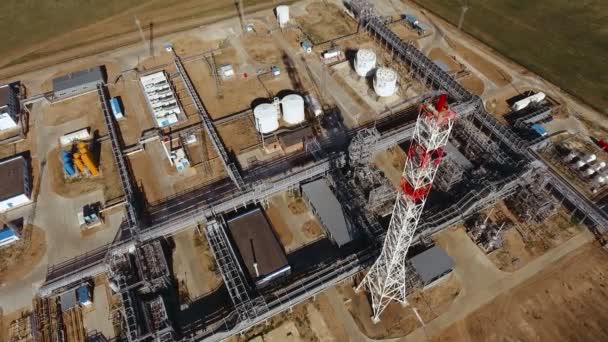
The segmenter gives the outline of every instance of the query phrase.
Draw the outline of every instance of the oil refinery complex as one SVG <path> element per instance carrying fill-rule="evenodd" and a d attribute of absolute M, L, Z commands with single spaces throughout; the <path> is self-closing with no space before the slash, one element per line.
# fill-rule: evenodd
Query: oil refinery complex
<path fill-rule="evenodd" d="M 338 7 L 353 32 L 323 40 L 298 20 L 298 4 L 276 6 L 272 20 L 245 20 L 241 40 L 230 42 L 234 48 L 197 49 L 195 53 L 185 53 L 178 40 L 163 42 L 164 49 L 133 70 L 121 71 L 109 62 L 55 76 L 50 90 L 36 95 L 25 80 L 0 87 L 0 132 L 3 145 L 20 144 L 39 134 L 35 151 L 29 148 L 0 159 L 3 225 L 0 235 L 0 248 L 20 243 L 25 226 L 41 222 L 34 218 L 49 207 L 42 204 L 43 192 L 51 188 L 58 198 L 69 198 L 60 224 L 78 233 L 85 249 L 50 264 L 37 288 L 27 329 L 31 341 L 94 341 L 101 333 L 105 340 L 136 341 L 220 341 L 244 332 L 344 281 L 354 281 L 355 290 L 368 296 L 372 322 L 379 323 L 391 302 L 406 305 L 413 291 L 429 287 L 450 272 L 454 263 L 432 238 L 452 225 L 464 225 L 470 238 L 487 254 L 503 245 L 501 233 L 511 225 L 484 215 L 503 202 L 517 220 L 541 224 L 561 212 L 587 226 L 603 244 L 608 230 L 608 213 L 600 208 L 608 180 L 608 145 L 548 132 L 547 127 L 562 105 L 538 88 L 512 97 L 503 117 L 489 112 L 483 98 L 460 83 L 471 71 L 452 71 L 446 63 L 423 52 L 417 39 L 425 39 L 433 28 L 410 15 L 395 20 L 382 14 L 367 0 L 351 0 Z M 210 284 L 194 284 L 182 266 L 206 253 L 211 260 L 205 273 Z M 281 51 L 275 56 L 254 58 L 246 40 L 267 39 Z M 179 235 L 190 231 L 186 246 L 208 246 L 208 251 L 183 257 Z M 389 151 L 400 157 L 381 165 L 377 157 Z M 102 311 L 103 327 L 96 327 L 92 312 Z M 95 242 L 91 236 L 112 233 L 113 238 Z M 33 131 L 27 125 L 34 120 L 40 123 Z M 195 293 L 197 285 L 209 287 Z"/>

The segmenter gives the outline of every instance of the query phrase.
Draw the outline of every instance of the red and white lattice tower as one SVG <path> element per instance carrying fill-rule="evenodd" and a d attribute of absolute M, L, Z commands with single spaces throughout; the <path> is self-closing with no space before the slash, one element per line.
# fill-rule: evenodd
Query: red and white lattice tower
<path fill-rule="evenodd" d="M 380 315 L 391 301 L 395 300 L 403 304 L 407 304 L 406 297 L 407 270 L 406 255 L 412 241 L 435 175 L 443 155 L 443 148 L 447 143 L 456 115 L 447 105 L 447 95 L 443 94 L 439 96 L 435 103 L 429 102 L 423 104 L 417 121 L 402 177 L 401 186 L 398 192 L 391 219 L 381 254 L 370 269 L 356 290 L 365 289 L 370 292 L 373 312 L 372 320 L 378 323 Z"/>

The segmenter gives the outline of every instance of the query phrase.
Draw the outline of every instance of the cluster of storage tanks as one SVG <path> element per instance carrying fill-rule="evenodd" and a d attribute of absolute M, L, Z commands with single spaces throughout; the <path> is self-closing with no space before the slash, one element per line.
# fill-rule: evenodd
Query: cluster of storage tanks
<path fill-rule="evenodd" d="M 99 172 L 98 168 L 95 164 L 86 143 L 80 142 L 77 145 L 77 152 L 63 151 L 61 156 L 63 168 L 66 174 L 71 177 L 73 176 L 90 174 L 92 176 L 97 176 Z"/>
<path fill-rule="evenodd" d="M 256 124 L 256 129 L 263 134 L 271 133 L 279 128 L 279 119 L 282 119 L 287 126 L 291 126 L 299 124 L 305 121 L 305 115 L 304 100 L 302 96 L 295 94 L 285 95 L 281 100 L 275 97 L 273 103 L 266 103 L 258 105 L 254 109 L 254 116 Z"/>
<path fill-rule="evenodd" d="M 375 93 L 380 97 L 388 97 L 394 95 L 397 89 L 397 74 L 393 69 L 384 67 L 376 67 L 377 61 L 376 55 L 372 49 L 359 49 L 357 52 L 354 63 L 355 72 L 361 77 L 366 77 L 374 75 L 373 86 Z"/>
<path fill-rule="evenodd" d="M 564 162 L 568 163 L 571 168 L 580 172 L 584 176 L 588 178 L 592 178 L 593 184 L 595 187 L 599 187 L 608 182 L 608 171 L 606 162 L 597 160 L 597 156 L 594 154 L 583 155 L 576 151 L 572 151 L 564 158 Z"/>

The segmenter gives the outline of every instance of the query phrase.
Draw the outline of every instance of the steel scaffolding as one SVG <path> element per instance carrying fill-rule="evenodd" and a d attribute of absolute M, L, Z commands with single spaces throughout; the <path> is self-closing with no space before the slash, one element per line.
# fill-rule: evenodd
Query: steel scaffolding
<path fill-rule="evenodd" d="M 219 155 L 222 162 L 227 173 L 234 183 L 239 189 L 244 189 L 245 184 L 234 162 L 230 160 L 229 156 L 222 143 L 208 114 L 185 69 L 180 57 L 175 54 L 174 62 L 180 76 L 184 82 L 187 90 L 195 106 L 203 124 L 206 132 Z"/>
<path fill-rule="evenodd" d="M 398 192 L 388 230 L 381 253 L 360 284 L 357 289 L 367 289 L 371 296 L 374 322 L 378 322 L 381 314 L 391 301 L 407 303 L 409 273 L 406 255 L 415 235 L 416 229 L 429 193 L 438 167 L 443 156 L 443 149 L 447 143 L 456 115 L 447 105 L 447 95 L 441 95 L 435 104 L 429 102 L 422 105 L 420 114 L 415 126 L 413 139 L 409 149 L 405 167 L 402 176 L 402 184 Z"/>
<path fill-rule="evenodd" d="M 268 310 L 265 302 L 262 297 L 250 298 L 251 290 L 234 250 L 226 233 L 225 225 L 220 217 L 208 221 L 205 231 L 206 236 L 227 289 L 240 321 L 249 321 L 262 314 Z"/>

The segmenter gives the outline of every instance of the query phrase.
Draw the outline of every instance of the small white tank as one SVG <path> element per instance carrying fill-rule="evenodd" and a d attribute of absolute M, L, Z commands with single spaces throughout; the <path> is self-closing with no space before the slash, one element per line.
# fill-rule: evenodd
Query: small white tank
<path fill-rule="evenodd" d="M 276 105 L 272 104 L 265 103 L 259 105 L 254 108 L 254 116 L 256 129 L 261 133 L 264 134 L 272 132 L 279 128 L 279 122 L 278 120 L 279 116 L 278 111 Z"/>
<path fill-rule="evenodd" d="M 280 27 L 284 27 L 289 21 L 289 7 L 286 5 L 282 5 L 277 7 L 276 8 L 276 13 L 278 22 Z"/>
<path fill-rule="evenodd" d="M 396 91 L 397 74 L 393 69 L 387 68 L 382 67 L 377 69 L 373 84 L 376 94 L 381 97 L 385 97 L 392 96 Z"/>
<path fill-rule="evenodd" d="M 588 155 L 582 159 L 585 164 L 588 164 L 596 160 L 597 158 L 595 154 L 592 154 Z"/>
<path fill-rule="evenodd" d="M 603 175 L 596 175 L 593 180 L 596 184 L 601 184 L 605 183 L 606 179 Z"/>
<path fill-rule="evenodd" d="M 291 94 L 284 97 L 281 101 L 282 111 L 283 115 L 282 118 L 285 123 L 289 125 L 295 125 L 301 123 L 305 121 L 304 100 L 300 95 L 295 94 Z"/>
<path fill-rule="evenodd" d="M 571 162 L 574 158 L 578 157 L 578 153 L 573 151 L 574 152 L 570 152 L 566 157 L 563 158 L 564 162 Z"/>
<path fill-rule="evenodd" d="M 591 167 L 590 167 L 586 169 L 583 173 L 585 176 L 589 177 L 596 173 L 596 171 Z"/>
<path fill-rule="evenodd" d="M 359 49 L 357 52 L 354 63 L 356 73 L 360 76 L 363 77 L 369 76 L 376 66 L 376 55 L 373 50 L 367 49 Z"/>
<path fill-rule="evenodd" d="M 606 166 L 606 162 L 602 161 L 598 163 L 596 163 L 593 167 L 596 172 L 597 172 L 605 168 Z"/>
<path fill-rule="evenodd" d="M 586 165 L 585 161 L 579 160 L 573 165 L 574 168 L 579 169 Z"/>

